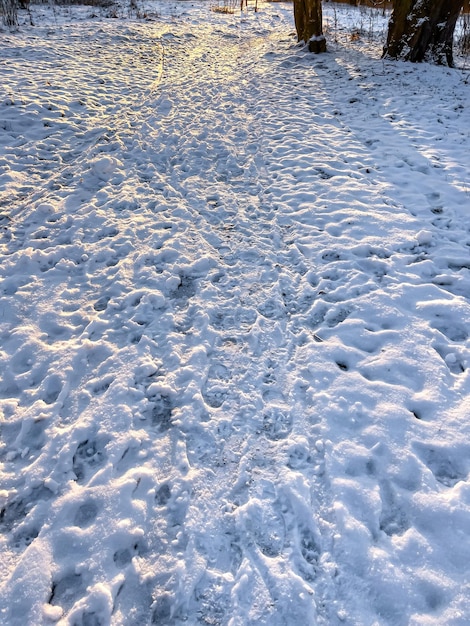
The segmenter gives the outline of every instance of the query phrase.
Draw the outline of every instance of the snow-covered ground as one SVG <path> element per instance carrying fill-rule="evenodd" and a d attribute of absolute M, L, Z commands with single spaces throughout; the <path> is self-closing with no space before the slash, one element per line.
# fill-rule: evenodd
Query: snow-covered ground
<path fill-rule="evenodd" d="M 208 4 L 163 2 L 147 5 L 148 20 L 90 18 L 93 9 L 32 7 L 34 27 L 23 24 L 18 32 L 1 31 L 0 172 L 1 280 L 0 623 L 10 626 L 65 624 L 76 626 L 135 625 L 468 625 L 470 621 L 470 122 L 468 70 L 380 61 L 379 16 L 373 26 L 359 9 L 325 3 L 330 52 L 317 58 L 296 45 L 290 4 L 261 4 L 261 11 L 225 15 L 210 11 Z"/>

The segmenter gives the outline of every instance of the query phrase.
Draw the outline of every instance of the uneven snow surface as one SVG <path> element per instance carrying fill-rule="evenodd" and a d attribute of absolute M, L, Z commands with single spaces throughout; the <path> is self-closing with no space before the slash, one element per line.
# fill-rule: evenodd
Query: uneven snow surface
<path fill-rule="evenodd" d="M 468 625 L 470 621 L 470 184 L 468 71 L 380 61 L 380 42 L 348 36 L 360 10 L 326 5 L 326 21 L 345 23 L 326 55 L 314 57 L 295 44 L 291 4 L 262 4 L 260 12 L 230 15 L 211 12 L 207 4 L 166 2 L 154 6 L 159 16 L 152 21 L 60 18 L 48 8 L 36 7 L 34 27 L 24 25 L 17 33 L 2 32 L 0 123 L 0 428 L 0 623 L 10 626 L 65 624 L 73 626 L 146 625 L 308 626 L 313 625 Z"/>

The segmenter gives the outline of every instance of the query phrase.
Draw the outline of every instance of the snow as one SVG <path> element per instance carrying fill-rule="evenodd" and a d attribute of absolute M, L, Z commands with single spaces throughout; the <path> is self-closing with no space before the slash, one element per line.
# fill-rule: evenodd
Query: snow
<path fill-rule="evenodd" d="M 261 3 L 259 12 L 220 14 L 204 3 L 163 1 L 146 4 L 147 19 L 109 19 L 94 8 L 31 6 L 35 27 L 23 23 L 17 32 L 2 32 L 0 127 L 1 318 L 0 447 L 0 622 L 11 625 L 224 624 L 231 626 L 299 624 L 465 625 L 470 622 L 470 271 L 468 71 L 379 60 L 385 18 L 347 5 L 324 4 L 328 52 L 315 57 L 295 43 L 291 4 Z"/>

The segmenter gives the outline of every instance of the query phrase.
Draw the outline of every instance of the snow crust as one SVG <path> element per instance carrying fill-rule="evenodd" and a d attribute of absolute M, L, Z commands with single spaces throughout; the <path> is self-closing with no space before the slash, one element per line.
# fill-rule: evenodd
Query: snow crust
<path fill-rule="evenodd" d="M 262 4 L 259 12 L 229 15 L 211 12 L 207 4 L 166 2 L 151 4 L 159 18 L 147 21 L 93 19 L 73 8 L 32 7 L 36 26 L 2 34 L 0 125 L 0 224 L 1 228 L 0 407 L 0 622 L 7 625 L 163 625 L 467 625 L 470 621 L 470 269 L 469 78 L 462 70 L 380 61 L 380 42 L 348 35 L 359 15 L 354 8 L 325 4 L 325 20 L 339 20 L 344 35 L 328 42 L 329 53 L 316 57 L 295 44 L 291 4 Z"/>

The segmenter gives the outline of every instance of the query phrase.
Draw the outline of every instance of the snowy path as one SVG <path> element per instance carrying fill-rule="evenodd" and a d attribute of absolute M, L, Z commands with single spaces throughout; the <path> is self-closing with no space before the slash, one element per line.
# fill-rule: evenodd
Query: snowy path
<path fill-rule="evenodd" d="M 0 179 L 9 192 L 0 194 L 0 207 L 12 202 L 12 191 L 20 210 L 54 190 L 59 190 L 82 168 L 88 164 L 86 160 L 97 144 L 112 141 L 115 135 L 124 136 L 137 122 L 133 115 L 133 110 L 146 88 L 151 93 L 158 88 L 163 61 L 161 43 L 146 30 L 140 24 L 124 25 L 118 36 L 109 24 L 84 29 L 80 23 L 61 28 L 39 27 L 17 44 L 13 35 L 9 37 L 3 61 L 5 99 L 3 105 L 9 107 L 12 114 L 4 119 L 5 134 L 2 143 L 5 148 L 3 165 L 8 165 Z M 89 67 L 85 60 L 88 56 L 96 60 Z M 21 112 L 17 115 L 18 104 Z"/>
<path fill-rule="evenodd" d="M 467 90 L 458 72 L 385 65 L 360 50 L 333 47 L 333 53 L 315 59 L 292 45 L 290 7 L 270 6 L 243 18 L 213 14 L 197 6 L 149 25 L 132 25 L 115 32 L 106 22 L 59 30 L 53 49 L 68 61 L 57 97 L 39 90 L 39 81 L 50 83 L 56 64 L 41 58 L 36 38 L 30 59 L 45 63 L 35 85 L 33 74 L 14 85 L 28 119 L 15 130 L 11 103 L 1 105 L 8 136 L 0 155 L 9 164 L 2 180 L 1 316 L 2 500 L 2 568 L 0 609 L 7 624 L 228 624 L 232 626 L 298 624 L 467 624 L 470 617 L 469 378 L 470 260 L 469 183 Z M 38 105 L 50 97 L 57 115 L 46 132 Z M 428 105 L 445 76 L 454 98 Z M 7 54 L 27 74 L 17 40 L 11 35 Z M 403 78 L 419 84 L 419 113 Z M 89 104 L 89 116 L 76 113 L 76 97 Z"/>

